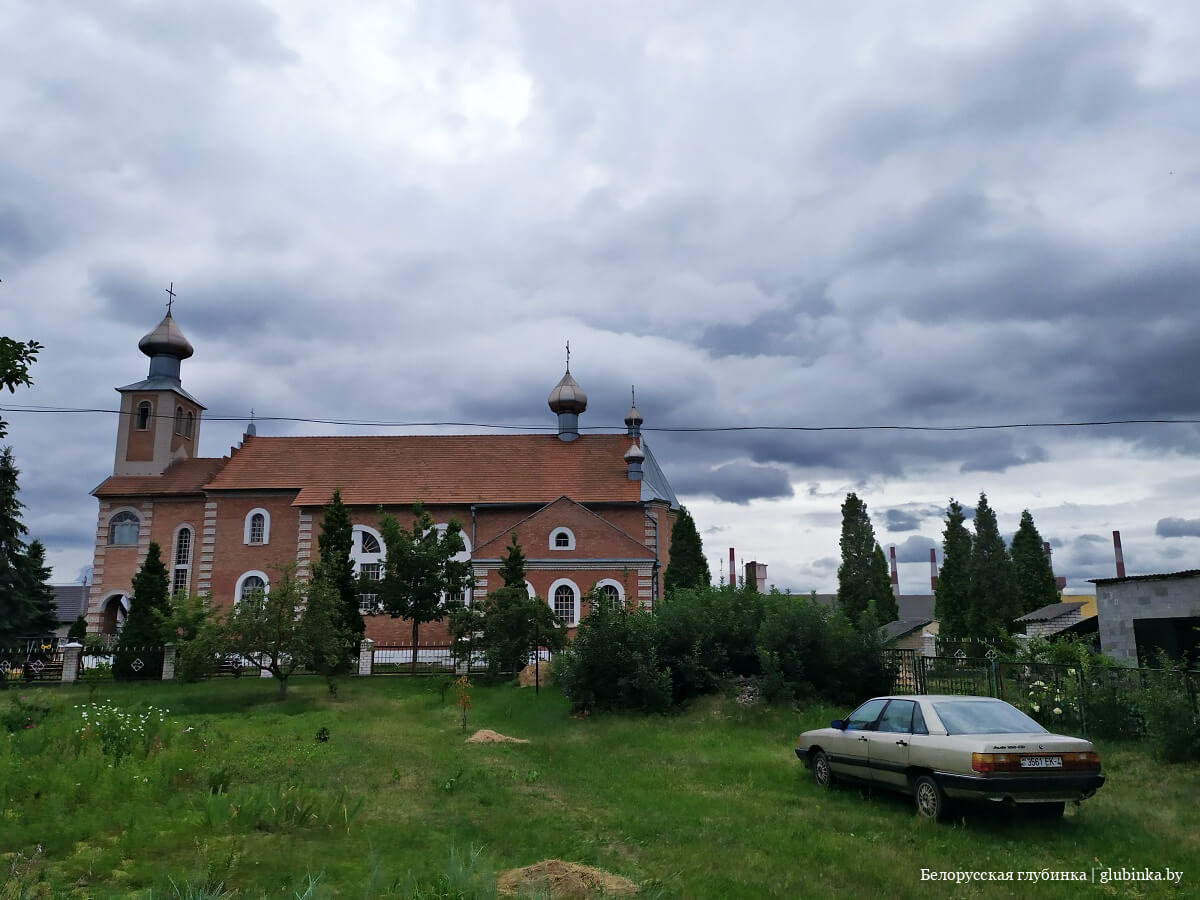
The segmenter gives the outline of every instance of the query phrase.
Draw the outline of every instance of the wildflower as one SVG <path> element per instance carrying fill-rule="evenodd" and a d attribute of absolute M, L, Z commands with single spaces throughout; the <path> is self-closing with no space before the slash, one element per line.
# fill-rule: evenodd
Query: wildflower
<path fill-rule="evenodd" d="M 1037 704 L 1033 704 L 1031 709 L 1035 712 L 1039 712 L 1041 707 Z"/>
<path fill-rule="evenodd" d="M 1062 709 L 1058 707 L 1053 708 L 1053 713 L 1056 715 L 1062 715 Z"/>
<path fill-rule="evenodd" d="M 1075 673 L 1075 669 L 1071 668 L 1070 667 L 1067 671 L 1068 676 L 1073 676 L 1077 673 Z"/>

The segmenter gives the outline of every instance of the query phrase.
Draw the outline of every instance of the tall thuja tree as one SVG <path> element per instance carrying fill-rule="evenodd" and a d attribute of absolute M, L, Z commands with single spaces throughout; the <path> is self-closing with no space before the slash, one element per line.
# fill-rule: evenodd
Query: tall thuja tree
<path fill-rule="evenodd" d="M 469 584 L 470 562 L 454 560 L 465 548 L 460 524 L 452 519 L 444 530 L 437 528 L 429 513 L 419 501 L 412 509 L 413 520 L 411 529 L 401 527 L 395 517 L 385 513 L 381 519 L 380 529 L 385 545 L 384 575 L 378 586 L 378 594 L 384 608 L 391 616 L 409 620 L 412 628 L 412 670 L 416 669 L 420 625 L 429 622 L 442 620 L 449 611 L 443 601 L 444 596 L 465 591 Z"/>
<path fill-rule="evenodd" d="M 131 607 L 119 634 L 113 665 L 114 677 L 128 679 L 151 678 L 161 676 L 162 656 L 161 648 L 165 642 L 167 626 L 172 614 L 170 601 L 168 573 L 157 543 L 150 543 L 144 563 L 132 581 Z"/>
<path fill-rule="evenodd" d="M 31 635 L 46 635 L 55 631 L 59 624 L 56 603 L 53 589 L 50 584 L 51 570 L 45 561 L 45 549 L 42 543 L 35 539 L 30 544 L 22 562 L 22 580 L 29 608 L 30 615 L 25 628 Z"/>
<path fill-rule="evenodd" d="M 1016 602 L 1011 557 L 999 531 L 996 515 L 989 505 L 985 494 L 981 492 L 974 521 L 975 535 L 972 546 L 967 624 L 972 637 L 983 638 L 1008 637 L 1011 632 L 1012 622 L 1017 616 Z"/>
<path fill-rule="evenodd" d="M 849 620 L 858 624 L 869 607 L 874 610 L 874 617 L 878 623 L 880 608 L 892 597 L 886 562 L 880 570 L 876 556 L 879 550 L 865 503 L 851 491 L 842 505 L 842 528 L 840 542 L 842 561 L 838 571 L 838 603 Z"/>
<path fill-rule="evenodd" d="M 669 563 L 664 575 L 664 591 L 669 594 L 677 588 L 686 588 L 707 587 L 711 582 L 711 575 L 703 550 L 702 542 L 694 521 L 686 507 L 680 507 L 672 529 L 669 551 Z"/>
<path fill-rule="evenodd" d="M 525 583 L 524 553 L 514 532 L 500 568 L 503 585 L 488 595 L 484 602 L 480 623 L 483 647 L 488 658 L 489 672 L 493 675 L 503 671 L 517 671 L 525 665 L 531 652 L 543 646 L 555 652 L 565 645 L 566 633 L 547 603 L 529 593 Z"/>
<path fill-rule="evenodd" d="M 899 618 L 898 602 L 892 588 L 888 563 L 881 546 L 877 543 L 873 559 L 873 565 L 872 582 L 878 584 L 887 584 L 888 588 L 887 592 L 875 600 L 875 614 L 878 626 L 895 621 Z"/>
<path fill-rule="evenodd" d="M 24 537 L 27 531 L 20 517 L 23 505 L 18 498 L 18 471 L 13 459 L 11 448 L 5 448 L 0 456 L 0 649 L 12 646 L 18 638 L 28 636 L 27 625 L 35 614 L 25 585 L 27 567 Z"/>
<path fill-rule="evenodd" d="M 320 616 L 328 618 L 345 641 L 333 641 L 328 645 L 337 651 L 336 656 L 326 659 L 316 656 L 314 669 L 327 677 L 350 671 L 353 650 L 361 641 L 366 628 L 358 604 L 359 591 L 352 558 L 353 526 L 348 509 L 341 499 L 340 490 L 335 489 L 329 504 L 325 507 L 318 542 L 318 556 L 313 568 L 313 590 L 321 593 Z M 349 644 L 349 649 L 343 649 L 343 643 Z"/>
<path fill-rule="evenodd" d="M 1011 544 L 1012 569 L 1016 602 L 1015 610 L 1018 615 L 1022 615 L 1058 601 L 1058 593 L 1050 560 L 1043 547 L 1043 540 L 1034 523 L 1031 513 L 1027 509 L 1022 512 L 1020 524 Z"/>
<path fill-rule="evenodd" d="M 965 516 L 963 508 L 959 502 L 951 498 L 948 509 L 943 537 L 943 558 L 935 591 L 935 615 L 939 623 L 939 635 L 953 640 L 966 638 L 969 634 L 970 574 L 972 551 L 972 536 L 965 526 Z"/>

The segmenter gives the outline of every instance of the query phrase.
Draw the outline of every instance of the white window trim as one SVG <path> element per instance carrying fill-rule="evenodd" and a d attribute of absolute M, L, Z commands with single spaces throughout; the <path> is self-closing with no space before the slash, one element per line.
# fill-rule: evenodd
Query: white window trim
<path fill-rule="evenodd" d="M 619 603 L 624 606 L 626 602 L 626 597 L 624 587 L 619 581 L 609 578 L 605 578 L 595 583 L 595 588 L 598 589 L 608 586 L 612 586 L 617 590 Z"/>
<path fill-rule="evenodd" d="M 249 577 L 256 577 L 261 578 L 265 586 L 264 593 L 269 593 L 270 587 L 270 582 L 268 576 L 264 572 L 256 570 L 251 570 L 243 573 L 238 579 L 236 583 L 234 595 L 234 604 L 235 608 L 240 602 L 244 583 Z"/>
<path fill-rule="evenodd" d="M 457 562 L 469 562 L 471 558 L 471 543 L 469 537 L 460 529 L 460 535 L 464 544 L 464 549 L 452 559 Z M 448 523 L 436 523 L 434 527 L 439 533 L 439 539 L 448 527 Z"/>
<path fill-rule="evenodd" d="M 548 549 L 552 551 L 571 551 L 576 549 L 576 541 L 575 536 L 571 530 L 565 526 L 558 526 L 550 532 L 548 544 Z M 565 547 L 556 546 L 556 539 L 559 534 L 565 534 L 568 538 L 568 545 Z"/>
<path fill-rule="evenodd" d="M 196 536 L 196 530 L 192 525 L 185 523 L 178 526 L 173 533 L 171 547 L 170 580 L 171 594 L 175 595 L 174 586 L 176 572 L 181 569 L 186 570 L 183 589 L 182 593 L 186 595 L 190 594 L 190 577 L 192 569 L 192 563 L 197 553 Z M 185 530 L 190 532 L 188 559 L 187 564 L 178 564 L 177 559 L 178 542 L 180 534 Z"/>
<path fill-rule="evenodd" d="M 111 511 L 106 522 L 108 531 L 106 537 L 106 545 L 112 547 L 128 547 L 137 546 L 140 541 L 143 522 L 142 517 L 138 510 L 131 507 L 123 507 Z M 112 523 L 115 518 L 122 513 L 130 513 L 136 518 L 138 526 L 138 538 L 131 544 L 114 544 L 112 541 Z"/>
<path fill-rule="evenodd" d="M 270 514 L 265 508 L 256 508 L 249 511 L 246 515 L 244 521 L 244 545 L 263 546 L 269 544 L 270 538 Z M 261 543 L 251 544 L 251 525 L 252 519 L 255 514 L 261 514 L 264 518 L 264 522 L 263 539 Z"/>
<path fill-rule="evenodd" d="M 567 586 L 573 591 L 574 597 L 574 608 L 572 618 L 569 622 L 563 623 L 569 627 L 576 627 L 579 623 L 580 615 L 581 592 L 578 586 L 573 580 L 566 578 L 560 578 L 553 582 L 548 590 L 547 599 L 548 604 L 552 612 L 554 611 L 554 599 L 558 587 L 563 586 Z"/>
<path fill-rule="evenodd" d="M 527 579 L 525 582 L 525 586 L 529 597 L 533 599 L 536 595 L 535 589 Z"/>

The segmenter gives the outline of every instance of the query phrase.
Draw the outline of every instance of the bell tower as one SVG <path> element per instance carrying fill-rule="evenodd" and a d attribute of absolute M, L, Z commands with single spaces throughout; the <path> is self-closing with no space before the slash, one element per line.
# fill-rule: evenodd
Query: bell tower
<path fill-rule="evenodd" d="M 181 362 L 193 355 L 194 350 L 177 325 L 168 304 L 168 312 L 158 325 L 138 342 L 139 349 L 150 359 L 147 379 L 116 389 L 122 395 L 113 475 L 161 475 L 173 461 L 196 457 L 201 416 L 205 407 L 183 389 L 180 378 Z"/>

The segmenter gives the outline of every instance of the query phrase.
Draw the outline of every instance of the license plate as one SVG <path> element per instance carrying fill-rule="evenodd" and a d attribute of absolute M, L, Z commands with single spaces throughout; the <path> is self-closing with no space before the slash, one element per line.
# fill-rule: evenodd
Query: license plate
<path fill-rule="evenodd" d="M 1034 757 L 1021 757 L 1020 764 L 1022 768 L 1062 768 L 1062 761 L 1061 757 L 1055 756 L 1036 756 Z"/>

